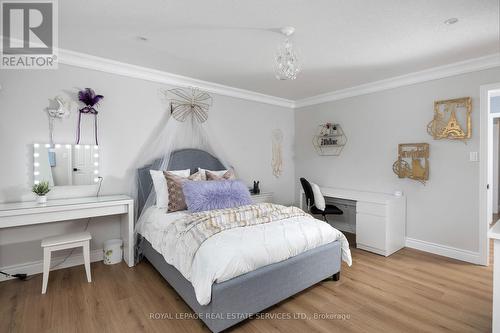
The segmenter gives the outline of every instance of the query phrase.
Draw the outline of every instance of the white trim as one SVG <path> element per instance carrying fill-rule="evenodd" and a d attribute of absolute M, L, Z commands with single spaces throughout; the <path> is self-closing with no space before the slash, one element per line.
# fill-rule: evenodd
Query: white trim
<path fill-rule="evenodd" d="M 479 252 L 480 264 L 485 265 L 489 265 L 489 241 L 488 237 L 489 223 L 491 216 L 489 213 L 492 203 L 490 200 L 491 196 L 491 191 L 486 190 L 488 182 L 492 175 L 492 171 L 489 166 L 489 162 L 492 158 L 492 150 L 488 148 L 488 142 L 492 142 L 491 123 L 492 118 L 489 113 L 489 108 L 490 96 L 489 91 L 494 90 L 500 90 L 500 83 L 484 85 L 480 87 L 480 134 L 479 165 L 479 184 L 478 189 L 479 205 L 478 222 Z"/>
<path fill-rule="evenodd" d="M 194 86 L 212 93 L 293 109 L 367 94 L 428 81 L 492 68 L 500 66 L 500 53 L 498 53 L 449 64 L 390 78 L 359 85 L 297 100 L 292 100 L 243 89 L 202 80 L 145 67 L 65 49 L 59 48 L 58 53 L 58 63 L 66 65 L 89 69 L 175 86 L 185 87 Z"/>
<path fill-rule="evenodd" d="M 96 56 L 63 49 L 59 49 L 59 63 L 62 64 L 89 69 L 155 82 L 178 87 L 187 87 L 194 86 L 209 92 L 217 94 L 279 106 L 290 108 L 294 108 L 294 101 L 238 88 L 192 78 L 149 68 L 130 64 Z"/>
<path fill-rule="evenodd" d="M 406 237 L 406 247 L 407 247 L 427 252 L 463 261 L 468 262 L 475 264 L 480 264 L 480 256 L 478 252 L 469 251 L 448 246 L 415 239 Z"/>
<path fill-rule="evenodd" d="M 295 103 L 295 108 L 303 107 L 367 94 L 409 85 L 448 77 L 488 69 L 500 66 L 500 53 L 496 53 L 491 55 L 432 68 L 387 79 L 381 80 L 352 87 L 297 100 Z"/>
<path fill-rule="evenodd" d="M 0 270 L 9 274 L 25 273 L 29 276 L 36 274 L 42 273 L 43 269 L 43 260 L 36 261 L 9 266 L 3 267 Z M 56 270 L 75 266 L 84 265 L 83 253 L 79 253 L 71 256 L 63 263 L 52 270 Z M 92 262 L 103 261 L 103 249 L 95 249 L 90 252 L 90 261 Z M 54 256 L 51 263 L 56 264 L 65 258 L 65 256 Z M 3 276 L 5 275 L 0 275 L 0 282 L 5 280 L 14 279 Z M 84 270 L 82 267 L 82 274 L 84 274 Z"/>

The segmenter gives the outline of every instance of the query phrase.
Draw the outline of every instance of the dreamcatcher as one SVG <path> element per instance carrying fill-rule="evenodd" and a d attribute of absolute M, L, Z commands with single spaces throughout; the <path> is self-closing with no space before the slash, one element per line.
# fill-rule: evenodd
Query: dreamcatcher
<path fill-rule="evenodd" d="M 277 178 L 279 178 L 283 171 L 282 147 L 283 133 L 280 129 L 276 129 L 272 131 L 272 163 L 273 175 Z"/>
<path fill-rule="evenodd" d="M 191 116 L 199 122 L 202 123 L 208 119 L 208 111 L 212 104 L 212 98 L 208 93 L 196 88 L 191 87 L 189 88 L 177 88 L 169 90 L 166 93 L 170 100 L 171 115 L 179 122 L 184 122 L 190 114 Z"/>

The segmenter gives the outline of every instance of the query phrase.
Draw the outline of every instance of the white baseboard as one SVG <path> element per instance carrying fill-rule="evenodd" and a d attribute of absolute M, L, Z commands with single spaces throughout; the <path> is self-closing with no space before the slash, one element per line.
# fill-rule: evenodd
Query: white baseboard
<path fill-rule="evenodd" d="M 9 266 L 7 266 L 0 268 L 1 271 L 6 273 L 11 274 L 23 273 L 28 275 L 28 276 L 41 273 L 43 272 L 43 260 L 30 262 Z M 70 256 L 65 262 L 58 266 L 53 269 L 54 270 L 71 267 L 74 266 L 83 265 L 83 254 L 80 253 Z M 90 252 L 90 262 L 103 261 L 103 249 L 95 249 Z M 53 256 L 51 260 L 53 265 L 55 265 L 64 259 L 65 256 Z M 14 279 L 0 274 L 0 282 L 5 280 Z"/>
<path fill-rule="evenodd" d="M 480 256 L 478 252 L 469 251 L 448 246 L 410 238 L 406 237 L 406 247 L 412 248 L 423 251 L 447 257 L 475 264 L 480 264 Z"/>

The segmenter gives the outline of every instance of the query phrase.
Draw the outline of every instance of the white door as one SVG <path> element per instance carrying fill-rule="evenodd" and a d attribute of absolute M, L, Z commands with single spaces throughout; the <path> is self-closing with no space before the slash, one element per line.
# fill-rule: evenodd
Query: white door
<path fill-rule="evenodd" d="M 76 145 L 73 148 L 73 185 L 89 185 L 94 183 L 93 181 L 95 176 L 94 173 L 95 168 L 93 164 L 93 158 L 94 150 L 93 146 L 89 145 L 86 146 L 80 145 L 78 149 Z"/>

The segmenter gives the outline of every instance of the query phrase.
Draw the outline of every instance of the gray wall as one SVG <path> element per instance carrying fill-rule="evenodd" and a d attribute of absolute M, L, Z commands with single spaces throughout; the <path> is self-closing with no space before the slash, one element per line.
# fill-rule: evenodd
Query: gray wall
<path fill-rule="evenodd" d="M 500 68 L 488 70 L 447 78 L 303 108 L 297 110 L 295 120 L 296 154 L 296 178 L 303 176 L 319 184 L 326 186 L 392 193 L 396 190 L 403 190 L 407 197 L 407 237 L 437 244 L 478 252 L 478 192 L 479 164 L 468 160 L 469 152 L 479 150 L 479 86 L 485 84 L 499 82 Z M 433 101 L 469 96 L 473 98 L 473 138 L 466 143 L 445 140 L 435 141 L 426 132 L 426 126 L 433 117 Z M 411 143 L 430 142 L 430 178 L 426 186 L 407 179 L 400 180 L 392 171 L 392 164 L 397 158 L 398 143 Z M 340 123 L 349 139 L 340 157 L 317 156 L 311 142 L 318 125 L 327 121 Z"/>
<path fill-rule="evenodd" d="M 48 121 L 44 109 L 48 104 L 48 99 L 58 95 L 67 96 L 74 93 L 80 88 L 91 87 L 105 96 L 100 108 L 99 120 L 100 166 L 103 179 L 102 194 L 129 193 L 135 159 L 139 156 L 141 148 L 151 140 L 155 130 L 162 125 L 167 113 L 167 105 L 159 90 L 169 87 L 147 81 L 61 65 L 58 70 L 21 71 L 1 71 L 0 110 L 1 114 L 0 129 L 0 150 L 2 154 L 0 166 L 0 202 L 34 199 L 29 189 L 32 181 L 32 153 L 29 145 L 35 142 L 48 142 Z M 213 129 L 212 135 L 224 149 L 228 162 L 235 167 L 238 176 L 249 184 L 254 180 L 261 180 L 262 191 L 272 191 L 278 203 L 291 204 L 294 200 L 294 167 L 292 150 L 294 141 L 294 113 L 291 109 L 222 96 L 213 95 L 214 101 L 207 124 Z M 41 226 L 4 229 L 0 232 L 0 267 L 41 259 L 40 238 L 66 232 L 81 230 L 84 221 L 75 221 L 68 223 L 56 223 Z M 103 240 L 119 236 L 119 226 L 116 218 L 95 218 L 89 228 L 94 237 L 92 248 L 101 249 Z M 271 131 L 275 128 L 281 128 L 284 134 L 283 152 L 284 156 L 284 173 L 278 180 L 272 175 L 271 162 Z M 55 142 L 74 143 L 77 116 L 75 112 L 70 118 L 55 122 Z M 50 196 L 74 196 L 95 193 L 95 187 L 84 191 L 54 190 Z M 92 135 L 86 135 L 81 143 L 92 143 Z"/>

